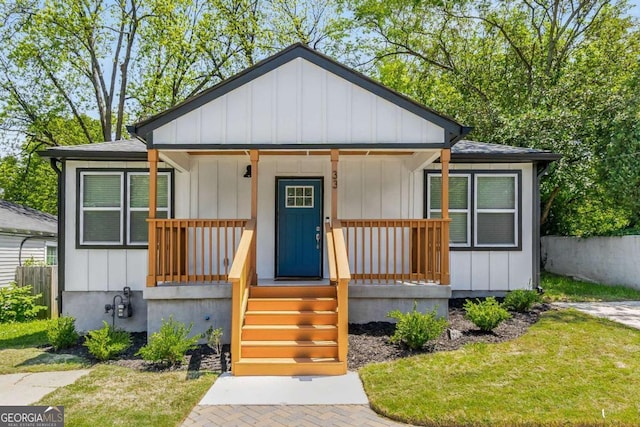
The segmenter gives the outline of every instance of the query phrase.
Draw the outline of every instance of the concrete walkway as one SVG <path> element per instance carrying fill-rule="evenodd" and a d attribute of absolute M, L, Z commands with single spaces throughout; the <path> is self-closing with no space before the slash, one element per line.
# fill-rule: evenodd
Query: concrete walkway
<path fill-rule="evenodd" d="M 351 372 L 341 376 L 306 376 L 290 377 L 274 376 L 234 377 L 226 373 L 218 378 L 212 387 L 190 414 L 183 425 L 188 427 L 201 426 L 256 426 L 271 427 L 294 426 L 363 426 L 367 427 L 400 426 L 405 424 L 399 424 L 381 417 L 371 410 L 361 382 L 357 373 Z"/>
<path fill-rule="evenodd" d="M 71 370 L 69 371 L 43 372 L 41 373 L 18 373 L 14 374 L 0 375 L 0 405 L 4 406 L 9 405 L 29 405 L 36 402 L 46 395 L 59 388 L 73 383 L 79 378 L 90 372 L 90 370 Z"/>
<path fill-rule="evenodd" d="M 638 329 L 640 329 L 640 301 L 624 301 L 620 302 L 599 302 L 569 303 L 554 303 L 555 306 L 566 308 L 573 308 L 582 312 L 598 317 L 606 318 L 619 323 Z"/>

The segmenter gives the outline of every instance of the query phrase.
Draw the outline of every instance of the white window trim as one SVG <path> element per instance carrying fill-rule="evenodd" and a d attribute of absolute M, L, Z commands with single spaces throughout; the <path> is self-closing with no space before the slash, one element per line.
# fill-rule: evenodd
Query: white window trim
<path fill-rule="evenodd" d="M 315 204 L 314 201 L 315 196 L 314 185 L 285 185 L 285 208 L 290 208 L 297 209 L 301 208 L 306 209 L 313 209 Z M 300 196 L 297 195 L 291 196 L 288 195 L 288 191 L 290 188 L 296 189 L 300 188 L 304 190 L 305 189 L 311 189 L 311 195 L 309 196 L 304 195 Z M 311 200 L 311 205 L 289 205 L 288 200 L 293 197 L 294 201 L 301 198 L 303 201 L 308 198 L 312 199 Z"/>
<path fill-rule="evenodd" d="M 467 213 L 467 222 L 466 226 L 467 230 L 466 234 L 467 238 L 467 242 L 450 242 L 450 247 L 471 247 L 471 180 L 471 174 L 465 173 L 460 174 L 455 174 L 455 178 L 464 177 L 467 179 L 467 209 L 449 209 L 449 213 Z M 427 217 L 431 218 L 432 213 L 441 213 L 441 209 L 431 208 L 431 198 L 429 195 L 427 202 Z M 427 175 L 428 180 L 427 185 L 430 192 L 431 187 L 431 181 L 432 177 L 442 177 L 443 174 L 431 173 Z"/>
<path fill-rule="evenodd" d="M 123 186 L 124 176 L 124 171 L 81 171 L 79 177 L 80 181 L 79 202 L 79 226 L 78 231 L 80 235 L 79 241 L 81 245 L 109 245 L 118 246 L 123 244 L 123 236 L 122 229 L 124 222 L 124 190 Z M 95 176 L 97 175 L 108 176 L 120 175 L 120 207 L 84 207 L 84 176 Z M 120 235 L 118 241 L 93 241 L 85 240 L 84 235 L 84 213 L 88 211 L 120 211 Z"/>
<path fill-rule="evenodd" d="M 475 175 L 474 182 L 474 220 L 474 224 L 477 224 L 474 228 L 474 246 L 480 248 L 488 247 L 491 248 L 514 248 L 519 246 L 518 221 L 519 215 L 518 208 L 519 192 L 518 194 L 519 185 L 517 173 L 479 173 Z M 514 208 L 494 209 L 481 209 L 477 208 L 478 204 L 478 177 L 482 178 L 487 177 L 499 177 L 503 178 L 508 177 L 512 177 L 514 186 Z M 488 243 L 482 244 L 478 243 L 478 213 L 511 213 L 514 217 L 514 243 Z"/>
<path fill-rule="evenodd" d="M 125 219 L 126 231 L 127 245 L 132 246 L 148 246 L 148 241 L 143 242 L 139 241 L 131 241 L 131 224 L 129 214 L 132 212 L 148 211 L 150 207 L 135 208 L 131 207 L 131 199 L 130 195 L 131 191 L 131 176 L 149 176 L 149 172 L 135 171 L 135 172 L 126 172 L 127 178 L 126 182 L 127 194 L 128 196 L 126 201 L 127 205 L 127 218 Z M 171 172 L 157 172 L 158 176 L 167 176 L 167 188 L 168 194 L 167 207 L 156 207 L 156 212 L 167 212 L 167 218 L 171 218 L 171 204 L 172 206 L 171 193 Z"/>
<path fill-rule="evenodd" d="M 45 251 L 44 256 L 45 264 L 47 265 L 51 265 L 47 264 L 48 258 L 48 248 L 56 248 L 56 266 L 58 263 L 58 259 L 57 242 L 53 241 L 46 241 L 45 244 Z M 52 265 L 54 265 L 54 264 L 50 264 Z"/>

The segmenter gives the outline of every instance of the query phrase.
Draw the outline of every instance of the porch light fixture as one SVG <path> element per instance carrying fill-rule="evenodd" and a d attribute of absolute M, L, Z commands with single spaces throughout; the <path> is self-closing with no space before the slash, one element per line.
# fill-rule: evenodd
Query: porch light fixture
<path fill-rule="evenodd" d="M 247 165 L 246 168 L 246 170 L 243 176 L 245 178 L 251 178 L 252 174 L 251 167 L 251 165 Z"/>

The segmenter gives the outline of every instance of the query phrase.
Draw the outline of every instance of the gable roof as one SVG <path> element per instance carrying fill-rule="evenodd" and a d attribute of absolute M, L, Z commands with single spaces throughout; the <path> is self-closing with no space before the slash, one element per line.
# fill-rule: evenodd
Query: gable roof
<path fill-rule="evenodd" d="M 57 219 L 55 216 L 24 206 L 3 200 L 0 200 L 0 232 L 15 234 L 42 235 L 43 236 L 52 237 L 57 234 Z"/>
<path fill-rule="evenodd" d="M 152 131 L 238 88 L 296 58 L 302 58 L 372 93 L 445 129 L 445 143 L 447 148 L 470 132 L 472 128 L 463 126 L 451 118 L 437 112 L 379 83 L 368 77 L 301 43 L 297 43 L 259 62 L 253 66 L 209 88 L 173 107 L 158 114 L 127 127 L 132 136 L 140 138 L 146 142 L 149 147 L 153 147 Z"/>

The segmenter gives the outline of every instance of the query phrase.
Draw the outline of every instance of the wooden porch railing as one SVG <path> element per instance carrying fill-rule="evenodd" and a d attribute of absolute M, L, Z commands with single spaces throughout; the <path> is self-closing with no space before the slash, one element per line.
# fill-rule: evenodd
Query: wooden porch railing
<path fill-rule="evenodd" d="M 381 283 L 392 281 L 430 281 L 449 285 L 449 254 L 448 235 L 449 219 L 408 219 L 370 220 L 340 220 L 346 239 L 346 249 L 351 270 L 351 277 L 357 282 Z"/>
<path fill-rule="evenodd" d="M 243 219 L 149 219 L 149 273 L 147 285 L 151 287 L 163 282 L 178 283 L 198 282 L 203 283 L 226 282 L 244 230 L 249 220 Z"/>
<path fill-rule="evenodd" d="M 254 274 L 251 256 L 252 251 L 255 251 L 255 220 L 247 220 L 233 264 L 229 273 L 228 278 L 232 285 L 232 304 L 231 343 L 232 371 L 235 372 L 235 364 L 240 360 L 242 324 L 244 319 L 247 306 L 250 285 Z"/>
<path fill-rule="evenodd" d="M 348 287 L 351 277 L 343 232 L 339 221 L 335 220 L 332 227 L 329 223 L 325 223 L 325 227 L 328 255 L 330 282 L 337 287 L 337 298 L 338 302 L 337 306 L 338 320 L 338 361 L 347 363 L 348 345 Z"/>

